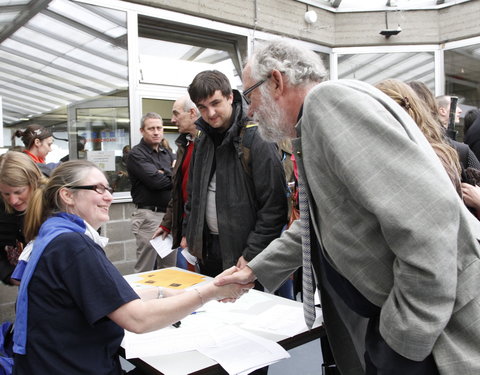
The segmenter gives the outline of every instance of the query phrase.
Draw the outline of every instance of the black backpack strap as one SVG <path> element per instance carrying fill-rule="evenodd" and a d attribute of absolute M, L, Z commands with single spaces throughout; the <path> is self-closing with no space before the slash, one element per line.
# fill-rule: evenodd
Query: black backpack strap
<path fill-rule="evenodd" d="M 254 123 L 250 123 L 241 128 L 240 134 L 240 146 L 238 150 L 240 161 L 241 159 L 242 166 L 246 174 L 250 177 L 252 177 L 252 172 L 250 162 L 251 162 L 250 151 L 256 133 L 258 128 L 258 124 Z"/>

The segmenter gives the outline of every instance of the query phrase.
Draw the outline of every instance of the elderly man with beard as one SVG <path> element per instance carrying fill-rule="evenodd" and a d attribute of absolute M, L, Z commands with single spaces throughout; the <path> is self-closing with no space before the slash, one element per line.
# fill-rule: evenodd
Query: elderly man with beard
<path fill-rule="evenodd" d="M 298 220 L 243 269 L 231 275 L 224 275 L 217 282 L 221 284 L 232 282 L 250 282 L 257 279 L 272 291 L 304 261 L 304 273 L 308 272 L 309 254 L 320 292 L 325 327 L 341 374 L 480 374 L 480 297 L 479 223 L 466 209 L 458 197 L 435 153 L 408 114 L 390 98 L 368 84 L 351 80 L 323 82 L 325 71 L 317 55 L 292 43 L 274 40 L 257 49 L 246 65 L 243 74 L 244 84 L 256 87 L 248 92 L 251 103 L 249 113 L 259 120 L 261 135 L 272 141 L 292 137 L 299 171 L 300 189 L 303 185 L 309 202 L 300 209 L 310 214 L 310 221 Z M 302 236 L 308 233 L 309 228 L 311 246 L 305 241 L 302 251 Z"/>

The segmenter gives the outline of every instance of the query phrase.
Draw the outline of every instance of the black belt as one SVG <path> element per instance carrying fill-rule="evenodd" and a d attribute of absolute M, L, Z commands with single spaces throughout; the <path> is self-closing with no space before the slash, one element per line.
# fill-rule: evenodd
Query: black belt
<path fill-rule="evenodd" d="M 156 206 L 144 205 L 136 205 L 136 208 L 139 209 L 147 209 L 156 212 L 166 212 L 166 211 L 165 207 Z"/>

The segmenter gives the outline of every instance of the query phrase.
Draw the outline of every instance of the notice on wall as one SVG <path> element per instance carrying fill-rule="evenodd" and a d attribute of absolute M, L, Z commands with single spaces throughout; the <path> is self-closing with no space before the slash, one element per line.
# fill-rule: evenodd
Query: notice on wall
<path fill-rule="evenodd" d="M 89 151 L 85 154 L 87 154 L 87 160 L 88 160 L 96 164 L 101 170 L 106 171 L 115 171 L 115 151 Z"/>

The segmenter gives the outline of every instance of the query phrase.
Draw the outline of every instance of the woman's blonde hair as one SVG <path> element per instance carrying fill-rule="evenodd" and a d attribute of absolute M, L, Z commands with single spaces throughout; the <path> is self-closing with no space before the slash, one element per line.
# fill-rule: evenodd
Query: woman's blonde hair
<path fill-rule="evenodd" d="M 37 189 L 39 185 L 47 183 L 47 181 L 33 160 L 27 155 L 23 153 L 15 151 L 8 151 L 8 152 L 0 156 L 0 183 L 13 187 L 23 187 L 28 186 L 32 193 Z M 13 208 L 4 200 L 6 212 L 10 213 L 13 212 Z"/>
<path fill-rule="evenodd" d="M 24 230 L 25 238 L 29 241 L 36 237 L 42 223 L 53 214 L 65 211 L 65 206 L 61 198 L 59 193 L 62 188 L 68 187 L 79 186 L 93 168 L 100 170 L 94 163 L 86 160 L 73 160 L 60 164 L 53 172 L 49 179 L 48 183 L 36 190 L 30 200 L 28 206 L 24 224 Z"/>
<path fill-rule="evenodd" d="M 436 153 L 460 196 L 461 196 L 461 190 L 460 186 L 461 180 L 461 168 L 457 151 L 449 144 L 445 138 L 443 129 L 433 116 L 431 111 L 424 102 L 409 85 L 399 80 L 393 79 L 388 79 L 377 84 L 376 87 L 397 102 L 413 119 L 427 139 Z"/>

